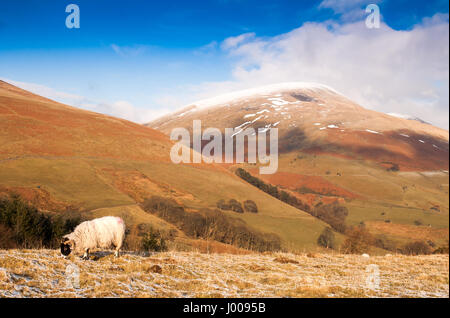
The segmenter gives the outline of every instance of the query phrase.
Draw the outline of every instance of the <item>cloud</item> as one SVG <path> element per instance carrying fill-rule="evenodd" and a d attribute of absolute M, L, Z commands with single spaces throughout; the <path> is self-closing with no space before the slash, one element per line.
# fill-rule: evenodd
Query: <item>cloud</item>
<path fill-rule="evenodd" d="M 0 78 L 0 79 L 13 85 L 33 93 L 53 100 L 58 101 L 66 101 L 70 105 L 71 105 L 83 102 L 85 99 L 85 97 L 74 94 L 58 91 L 52 88 L 43 85 L 32 83 L 16 81 L 4 78 Z"/>
<path fill-rule="evenodd" d="M 308 23 L 288 33 L 272 37 L 257 37 L 251 33 L 247 33 L 226 39 L 221 46 L 223 52 L 233 59 L 232 79 L 227 81 L 204 83 L 191 89 L 193 96 L 200 98 L 205 98 L 234 90 L 248 88 L 277 82 L 298 81 L 317 82 L 329 85 L 367 108 L 385 112 L 403 113 L 419 117 L 438 126 L 448 129 L 449 95 L 449 32 L 448 15 L 437 14 L 408 31 L 395 31 L 382 22 L 380 29 L 368 29 L 363 21 L 340 24 L 336 24 L 330 21 L 322 23 Z"/>
<path fill-rule="evenodd" d="M 319 9 L 326 8 L 331 9 L 336 13 L 344 13 L 348 11 L 354 10 L 356 8 L 360 9 L 361 7 L 366 6 L 369 4 L 375 4 L 381 2 L 381 0 L 323 0 L 318 7 Z"/>
<path fill-rule="evenodd" d="M 115 53 L 122 57 L 135 57 L 141 55 L 146 52 L 149 48 L 149 46 L 144 45 L 124 46 L 120 46 L 115 44 L 111 44 L 111 47 Z"/>
<path fill-rule="evenodd" d="M 255 37 L 255 33 L 245 33 L 235 37 L 230 37 L 224 40 L 221 46 L 221 48 L 225 50 L 232 49 L 236 47 L 241 44 L 245 43 Z"/>
<path fill-rule="evenodd" d="M 140 108 L 135 106 L 131 103 L 124 100 L 120 100 L 112 103 L 84 103 L 78 106 L 81 108 L 116 117 L 124 119 L 138 123 L 146 123 L 158 117 L 168 114 L 171 111 L 168 109 L 152 109 Z"/>
<path fill-rule="evenodd" d="M 195 55 L 204 56 L 209 56 L 217 52 L 217 51 L 219 47 L 219 43 L 217 41 L 213 41 L 197 49 L 193 52 Z"/>
<path fill-rule="evenodd" d="M 169 113 L 171 109 L 164 107 L 157 109 L 152 109 L 140 108 L 127 101 L 123 100 L 116 101 L 111 103 L 102 101 L 95 101 L 79 95 L 62 92 L 46 86 L 33 83 L 15 81 L 4 78 L 0 78 L 2 80 L 16 86 L 36 94 L 56 101 L 64 104 L 83 109 L 116 117 L 139 123 L 145 123 L 151 121 L 151 120 Z"/>
<path fill-rule="evenodd" d="M 370 4 L 377 4 L 381 2 L 381 0 L 324 0 L 319 4 L 318 9 L 331 9 L 334 13 L 340 17 L 340 22 L 353 22 L 358 21 L 364 19 L 366 15 L 365 8 Z"/>

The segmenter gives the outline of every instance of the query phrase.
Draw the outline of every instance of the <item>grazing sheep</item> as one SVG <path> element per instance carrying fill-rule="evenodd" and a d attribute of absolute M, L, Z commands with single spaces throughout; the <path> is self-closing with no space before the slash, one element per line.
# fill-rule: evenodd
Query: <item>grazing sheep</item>
<path fill-rule="evenodd" d="M 115 247 L 115 256 L 119 257 L 119 251 L 123 243 L 125 235 L 125 225 L 123 221 L 120 217 L 108 216 L 84 222 L 78 225 L 72 233 L 64 236 L 61 245 L 61 252 L 64 256 L 68 256 L 73 250 L 77 254 L 84 253 L 82 257 L 84 259 L 89 259 L 89 249 L 99 248 L 107 249 L 113 246 Z"/>

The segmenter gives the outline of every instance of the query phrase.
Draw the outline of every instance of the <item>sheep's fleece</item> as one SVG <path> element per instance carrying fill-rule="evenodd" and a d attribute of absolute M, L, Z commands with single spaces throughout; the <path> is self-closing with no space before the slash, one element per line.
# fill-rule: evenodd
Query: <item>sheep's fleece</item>
<path fill-rule="evenodd" d="M 122 245 L 125 237 L 125 223 L 120 217 L 108 216 L 106 217 L 98 218 L 90 221 L 86 221 L 78 225 L 72 233 L 64 236 L 63 242 L 70 242 L 74 245 L 71 246 L 76 254 L 80 254 L 84 252 L 86 257 L 88 255 L 89 249 L 99 248 L 108 249 L 114 246 L 116 251 L 116 257 Z"/>

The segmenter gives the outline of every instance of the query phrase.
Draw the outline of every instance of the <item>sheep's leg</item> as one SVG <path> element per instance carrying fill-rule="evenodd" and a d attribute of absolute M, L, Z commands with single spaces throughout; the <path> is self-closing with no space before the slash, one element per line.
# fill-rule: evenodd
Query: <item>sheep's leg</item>
<path fill-rule="evenodd" d="M 85 251 L 84 256 L 83 254 L 82 259 L 87 260 L 89 259 L 89 248 L 86 248 Z"/>
<path fill-rule="evenodd" d="M 121 248 L 121 244 L 120 244 L 116 247 L 114 255 L 115 257 L 119 257 L 119 252 Z"/>

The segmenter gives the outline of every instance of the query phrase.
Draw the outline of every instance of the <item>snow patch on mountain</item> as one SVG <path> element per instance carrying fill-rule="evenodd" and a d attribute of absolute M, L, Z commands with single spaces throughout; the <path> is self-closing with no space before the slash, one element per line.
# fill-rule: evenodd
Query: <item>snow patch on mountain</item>
<path fill-rule="evenodd" d="M 409 120 L 413 120 L 426 124 L 430 124 L 417 117 L 409 115 L 404 114 L 392 113 L 387 113 L 387 115 L 389 115 L 393 117 Z"/>
<path fill-rule="evenodd" d="M 192 103 L 187 106 L 195 105 L 200 109 L 219 105 L 231 102 L 232 101 L 243 100 L 243 99 L 255 96 L 263 96 L 270 95 L 276 92 L 275 98 L 278 98 L 282 96 L 279 92 L 284 92 L 298 90 L 310 90 L 315 91 L 326 90 L 335 93 L 339 93 L 328 86 L 321 84 L 317 83 L 303 82 L 288 82 L 286 83 L 281 83 L 275 84 L 249 89 L 232 92 L 207 99 L 202 100 Z M 287 104 L 289 102 L 283 101 Z"/>

